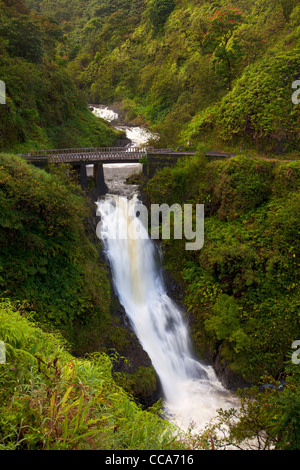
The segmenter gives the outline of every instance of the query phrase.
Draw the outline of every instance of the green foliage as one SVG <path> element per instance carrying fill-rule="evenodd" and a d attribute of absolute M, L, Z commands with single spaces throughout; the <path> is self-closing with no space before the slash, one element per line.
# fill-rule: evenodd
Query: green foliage
<path fill-rule="evenodd" d="M 196 148 L 199 143 L 224 149 L 250 148 L 259 152 L 288 153 L 296 150 L 299 140 L 297 121 L 298 109 L 291 101 L 291 84 L 298 78 L 299 62 L 299 40 L 298 5 L 293 1 L 235 2 L 222 1 L 212 3 L 206 0 L 199 2 L 174 2 L 170 0 L 152 0 L 148 2 L 130 2 L 126 0 L 115 2 L 73 0 L 71 13 L 65 0 L 61 0 L 55 4 L 44 1 L 37 6 L 36 2 L 28 0 L 28 4 L 47 15 L 60 21 L 64 20 L 63 27 L 65 34 L 64 40 L 60 40 L 58 50 L 76 84 L 85 90 L 91 101 L 110 103 L 115 102 L 127 104 L 130 99 L 135 117 L 143 118 L 162 138 L 156 145 L 163 147 L 185 145 L 189 142 Z"/>
<path fill-rule="evenodd" d="M 204 36 L 202 42 L 202 46 L 206 49 L 212 51 L 216 49 L 221 43 L 225 48 L 230 41 L 234 33 L 234 32 L 245 19 L 243 17 L 243 13 L 235 8 L 231 8 L 229 9 L 225 9 L 218 11 L 209 19 L 210 21 L 207 32 Z"/>
<path fill-rule="evenodd" d="M 145 14 L 146 17 L 150 23 L 152 29 L 156 32 L 160 31 L 163 27 L 169 16 L 174 9 L 175 5 L 174 0 L 149 0 L 147 8 Z"/>
<path fill-rule="evenodd" d="M 239 410 L 220 411 L 218 421 L 211 430 L 217 450 L 227 446 L 231 446 L 236 449 L 244 450 L 245 448 L 249 450 L 299 450 L 300 428 L 299 386 L 292 379 L 288 378 L 283 390 L 279 388 L 280 384 L 275 381 L 267 382 L 267 387 L 263 390 L 257 387 L 253 387 L 243 390 L 238 393 L 241 403 Z M 227 434 L 226 438 L 220 439 L 220 434 Z M 270 380 L 266 376 L 265 380 Z"/>
<path fill-rule="evenodd" d="M 0 201 L 1 207 L 0 226 L 1 240 L 0 244 L 1 288 L 12 298 L 22 301 L 26 299 L 32 310 L 36 311 L 40 321 L 47 322 L 66 331 L 72 337 L 75 324 L 79 323 L 86 324 L 100 317 L 104 323 L 109 311 L 110 301 L 110 289 L 106 271 L 98 262 L 98 254 L 85 233 L 83 222 L 89 215 L 89 209 L 76 180 L 66 176 L 72 170 L 68 167 L 53 168 L 50 174 L 29 165 L 20 158 L 10 155 L 0 155 Z"/>
<path fill-rule="evenodd" d="M 299 55 L 297 51 L 278 54 L 266 59 L 247 70 L 237 82 L 231 93 L 226 95 L 219 106 L 212 107 L 209 113 L 195 119 L 194 127 L 190 134 L 190 138 L 211 132 L 217 138 L 234 145 L 247 146 L 255 146 L 257 150 L 266 150 L 270 152 L 282 153 L 296 149 L 299 138 L 297 123 L 299 118 L 299 108 L 292 103 L 291 96 L 291 85 L 298 78 L 299 64 Z"/>
<path fill-rule="evenodd" d="M 271 192 L 272 176 L 272 169 L 274 165 L 272 162 L 265 162 L 245 157 L 241 157 L 225 162 L 219 166 L 220 176 L 215 186 L 215 194 L 220 205 L 218 211 L 218 217 L 229 220 L 238 217 L 245 212 L 261 205 L 268 200 Z"/>
<path fill-rule="evenodd" d="M 143 187 L 150 203 L 204 203 L 206 210 L 204 246 L 200 252 L 186 252 L 182 241 L 173 240 L 163 245 L 166 266 L 180 281 L 184 280 L 186 288 L 186 305 L 191 312 L 193 337 L 198 350 L 202 354 L 207 346 L 224 360 L 230 361 L 230 367 L 249 381 L 258 380 L 265 372 L 277 378 L 283 371 L 288 351 L 299 328 L 299 181 L 300 170 L 299 162 L 278 162 L 242 157 L 237 157 L 224 161 L 207 162 L 197 158 L 190 158 L 158 173 Z"/>
<path fill-rule="evenodd" d="M 8 43 L 7 49 L 10 55 L 14 57 L 22 57 L 29 62 L 37 63 L 41 62 L 44 54 L 43 43 L 43 33 L 40 25 L 36 24 L 28 19 L 28 16 L 24 15 L 17 18 L 14 18 L 0 27 L 0 34 Z"/>
<path fill-rule="evenodd" d="M 208 29 L 202 40 L 202 47 L 205 52 L 213 53 L 212 58 L 212 62 L 217 75 L 225 79 L 225 84 L 228 84 L 229 89 L 232 89 L 233 69 L 242 56 L 240 44 L 238 40 L 233 37 L 235 31 L 241 24 L 246 22 L 243 13 L 234 8 L 226 9 L 216 12 L 210 19 Z"/>
<path fill-rule="evenodd" d="M 285 246 L 285 250 L 289 250 L 293 255 L 295 257 L 300 248 L 298 235 L 300 230 L 299 220 L 300 210 L 300 196 L 299 192 L 295 192 L 281 199 L 276 199 L 271 206 L 272 214 L 272 225 L 275 230 L 276 236 L 276 240 L 284 246 Z"/>
<path fill-rule="evenodd" d="M 77 88 L 63 64 L 56 60 L 56 49 L 62 38 L 62 33 L 57 23 L 52 20 L 29 13 L 20 1 L 18 6 L 17 11 L 11 6 L 2 7 L 1 1 L 2 14 L 0 20 L 0 41 L 1 45 L 0 78 L 6 84 L 6 105 L 0 106 L 0 150 L 8 150 L 21 151 L 34 148 L 69 147 L 108 146 L 113 145 L 119 134 L 101 120 L 92 115 L 87 108 L 85 95 Z"/>
<path fill-rule="evenodd" d="M 142 411 L 112 379 L 112 362 L 106 354 L 94 354 L 86 359 L 75 358 L 68 352 L 66 343 L 57 335 L 46 333 L 13 308 L 8 300 L 0 300 L 0 340 L 5 342 L 6 350 L 6 362 L 0 369 L 0 450 L 85 450 L 89 449 L 104 450 L 171 449 L 173 442 L 172 429 L 168 423 L 158 416 L 158 410 Z M 179 443 L 175 444 L 178 448 L 182 447 Z"/>
<path fill-rule="evenodd" d="M 215 334 L 218 341 L 226 340 L 234 344 L 234 350 L 237 354 L 240 350 L 249 348 L 250 343 L 249 339 L 242 329 L 240 324 L 238 307 L 233 297 L 230 297 L 222 294 L 213 308 L 214 315 L 205 321 L 205 327 L 207 331 Z"/>

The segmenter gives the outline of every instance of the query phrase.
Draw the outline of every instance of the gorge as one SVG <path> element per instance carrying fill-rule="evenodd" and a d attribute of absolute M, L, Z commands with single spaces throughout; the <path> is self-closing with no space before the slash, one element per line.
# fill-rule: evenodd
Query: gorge
<path fill-rule="evenodd" d="M 169 297 L 165 287 L 157 248 L 149 236 L 139 217 L 140 202 L 137 195 L 137 187 L 129 187 L 125 184 L 126 171 L 140 171 L 140 165 L 133 165 L 128 169 L 128 165 L 109 165 L 110 175 L 109 179 L 104 165 L 109 194 L 100 198 L 97 202 L 97 215 L 101 217 L 97 229 L 97 236 L 102 240 L 105 252 L 112 271 L 114 287 L 140 343 L 149 356 L 159 378 L 162 387 L 165 413 L 168 418 L 187 431 L 192 427 L 195 432 L 200 432 L 216 414 L 219 408 L 237 407 L 237 400 L 222 386 L 215 373 L 212 366 L 198 360 L 192 350 L 189 330 L 178 305 Z M 133 133 L 130 128 L 126 128 L 128 138 L 134 133 L 136 139 L 131 145 L 145 144 L 150 133 L 136 127 Z M 92 111 L 111 122 L 118 117 L 112 110 L 100 108 L 102 113 L 97 113 L 97 108 Z M 118 188 L 114 180 L 118 181 Z"/>

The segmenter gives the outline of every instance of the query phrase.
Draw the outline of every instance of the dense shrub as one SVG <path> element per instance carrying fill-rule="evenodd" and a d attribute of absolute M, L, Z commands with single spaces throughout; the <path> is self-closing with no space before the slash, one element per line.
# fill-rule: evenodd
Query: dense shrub
<path fill-rule="evenodd" d="M 62 37 L 62 33 L 55 21 L 32 14 L 25 7 L 23 1 L 6 3 L 0 1 L 1 14 L 0 19 L 0 79 L 6 84 L 6 104 L 0 106 L 0 150 L 5 151 L 11 150 L 22 151 L 26 149 L 41 148 L 107 146 L 112 146 L 120 134 L 103 121 L 92 115 L 88 110 L 85 96 L 75 83 L 63 64 L 56 60 L 56 48 Z"/>
<path fill-rule="evenodd" d="M 106 271 L 98 261 L 98 254 L 96 249 L 91 243 L 85 232 L 84 221 L 90 215 L 90 209 L 81 192 L 80 185 L 65 175 L 72 170 L 67 167 L 53 168 L 55 175 L 31 166 L 19 157 L 2 154 L 0 158 L 0 202 L 1 206 L 0 225 L 0 243 L 1 289 L 9 296 L 20 301 L 26 300 L 31 309 L 37 312 L 39 321 L 49 322 L 57 327 L 72 332 L 76 321 L 85 324 L 91 322 L 95 317 L 105 319 L 109 311 L 110 303 L 110 287 Z M 98 264 L 97 268 L 90 269 L 90 264 Z"/>
<path fill-rule="evenodd" d="M 196 138 L 207 133 L 212 133 L 216 138 L 232 144 L 247 147 L 254 146 L 259 150 L 265 150 L 277 153 L 282 153 L 296 149 L 299 141 L 298 125 L 299 115 L 299 108 L 292 103 L 292 83 L 298 78 L 300 66 L 299 56 L 298 52 L 290 52 L 269 57 L 244 72 L 243 76 L 237 81 L 232 91 L 225 96 L 220 104 L 214 106 L 205 113 L 197 117 L 192 125 L 190 138 Z"/>
<path fill-rule="evenodd" d="M 48 334 L 14 308 L 9 301 L 1 299 L 0 304 L 0 340 L 4 342 L 6 350 L 6 363 L 0 366 L 0 450 L 109 450 L 166 449 L 176 445 L 168 422 L 159 417 L 155 408 L 152 412 L 142 411 L 112 379 L 112 362 L 106 354 L 95 354 L 85 359 L 75 358 L 68 352 L 68 345 L 56 334 Z"/>

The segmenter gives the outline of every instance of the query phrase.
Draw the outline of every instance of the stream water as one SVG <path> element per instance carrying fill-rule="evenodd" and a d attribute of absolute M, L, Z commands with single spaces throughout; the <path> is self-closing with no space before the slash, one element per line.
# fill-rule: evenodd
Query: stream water
<path fill-rule="evenodd" d="M 164 284 L 156 246 L 152 241 L 138 216 L 139 201 L 136 194 L 136 188 L 125 184 L 125 180 L 129 173 L 141 171 L 140 166 L 109 165 L 103 170 L 110 192 L 97 201 L 97 215 L 101 218 L 97 230 L 98 236 L 102 239 L 105 251 L 111 267 L 115 289 L 140 343 L 149 356 L 161 382 L 164 395 L 164 406 L 167 417 L 186 431 L 192 424 L 194 432 L 200 431 L 216 414 L 218 408 L 228 409 L 236 406 L 236 401 L 220 383 L 212 367 L 196 358 L 191 348 L 189 331 L 181 310 L 168 295 Z M 106 114 L 101 109 L 102 117 Z"/>

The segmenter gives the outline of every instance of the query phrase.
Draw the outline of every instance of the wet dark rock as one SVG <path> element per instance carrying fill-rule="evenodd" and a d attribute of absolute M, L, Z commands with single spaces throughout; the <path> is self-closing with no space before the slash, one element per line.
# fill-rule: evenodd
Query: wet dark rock
<path fill-rule="evenodd" d="M 246 381 L 239 375 L 234 372 L 230 367 L 230 363 L 222 357 L 222 347 L 220 346 L 217 355 L 211 356 L 214 368 L 219 380 L 226 389 L 234 392 L 239 389 L 243 389 L 254 385 L 254 383 L 250 383 Z"/>
<path fill-rule="evenodd" d="M 125 147 L 131 144 L 131 140 L 130 139 L 126 137 L 122 137 L 122 138 L 116 140 L 116 143 L 115 141 L 114 147 Z M 124 133 L 125 135 L 125 132 Z"/>
<path fill-rule="evenodd" d="M 181 303 L 184 301 L 184 297 L 185 295 L 183 286 L 179 285 L 173 278 L 169 272 L 163 269 L 164 270 L 162 270 L 164 283 L 166 287 L 167 293 L 175 302 Z M 183 310 L 183 305 L 182 308 Z"/>

